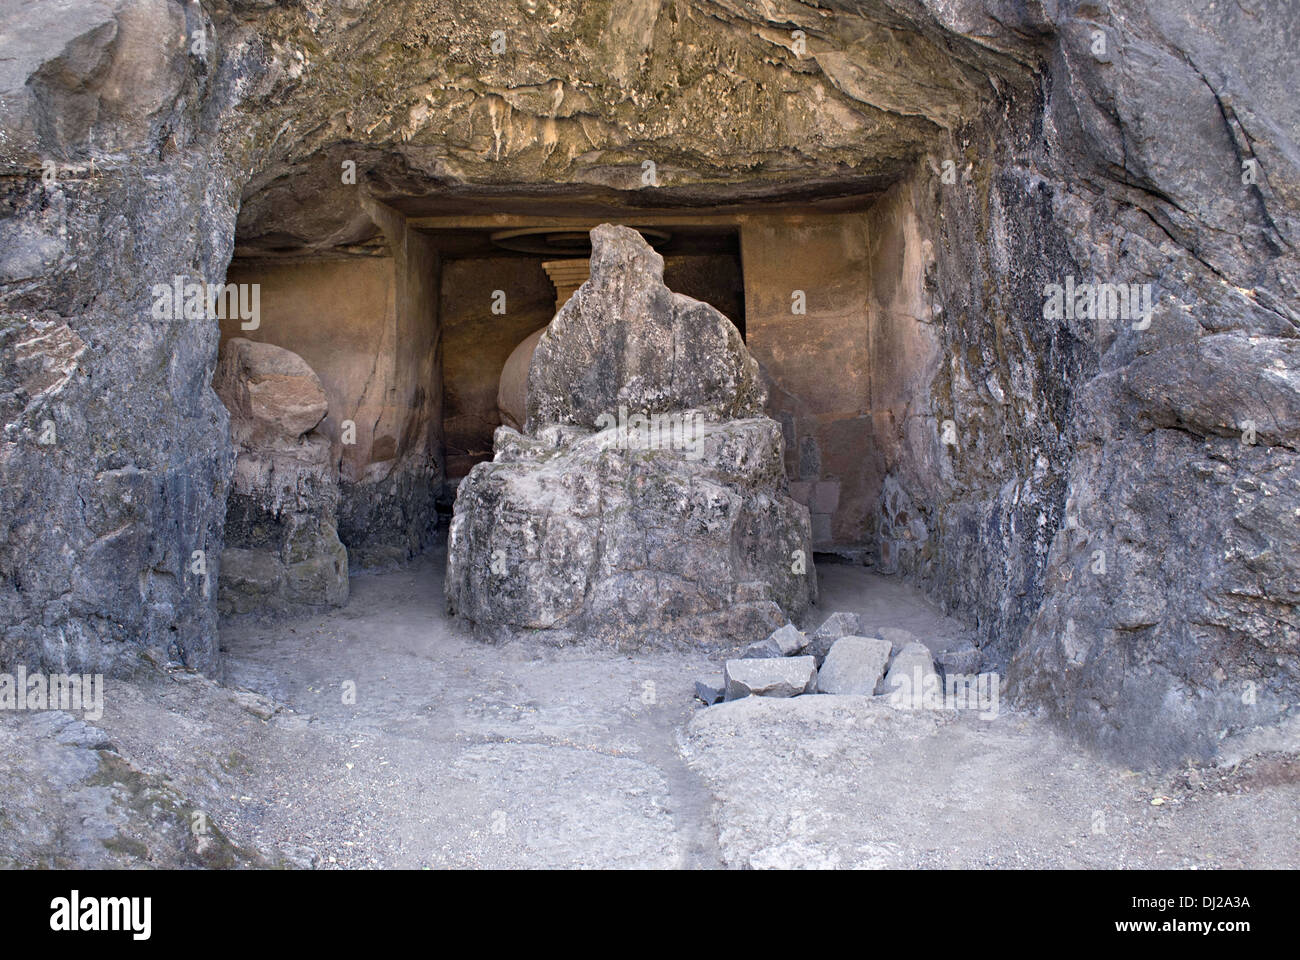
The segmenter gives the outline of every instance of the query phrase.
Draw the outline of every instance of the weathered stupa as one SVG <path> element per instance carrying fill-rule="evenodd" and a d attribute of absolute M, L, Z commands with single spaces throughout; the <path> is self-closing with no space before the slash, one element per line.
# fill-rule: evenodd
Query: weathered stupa
<path fill-rule="evenodd" d="M 788 496 L 781 426 L 763 414 L 765 395 L 757 366 L 732 323 L 715 308 L 669 290 L 663 282 L 663 259 L 634 230 L 606 224 L 592 230 L 591 277 L 561 309 L 541 337 L 529 368 L 526 424 L 522 433 L 504 425 L 496 430 L 493 461 L 478 464 L 460 484 L 449 539 L 446 587 L 449 610 L 498 637 L 533 630 L 561 644 L 583 637 L 625 648 L 664 645 L 728 645 L 755 640 L 805 611 L 816 595 L 808 509 Z"/>

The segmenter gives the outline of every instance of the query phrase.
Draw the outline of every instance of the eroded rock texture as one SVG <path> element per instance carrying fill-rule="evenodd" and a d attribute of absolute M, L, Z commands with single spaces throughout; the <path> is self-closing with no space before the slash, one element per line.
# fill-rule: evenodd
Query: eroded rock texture
<path fill-rule="evenodd" d="M 754 362 L 734 325 L 710 305 L 670 291 L 663 283 L 663 258 L 633 230 L 604 224 L 592 230 L 591 277 L 572 296 L 539 338 L 529 367 L 526 428 L 530 433 L 549 423 L 596 428 L 602 416 L 617 415 L 620 408 L 645 416 L 692 409 L 710 420 L 728 420 L 761 415 L 766 397 Z"/>
<path fill-rule="evenodd" d="M 781 430 L 776 422 L 758 415 L 764 399 L 756 368 L 732 324 L 713 307 L 670 292 L 662 281 L 663 260 L 634 230 L 605 224 L 593 230 L 592 278 L 564 305 L 541 338 L 530 366 L 527 433 L 498 427 L 493 462 L 477 464 L 459 487 L 449 539 L 446 587 L 450 611 L 491 632 L 541 631 L 559 643 L 589 638 L 623 648 L 670 645 L 723 646 L 756 641 L 805 609 L 816 594 L 807 511 L 786 494 Z"/>
<path fill-rule="evenodd" d="M 1300 33 L 1295 7 L 1277 3 L 1227 10 L 1208 3 L 1069 5 L 1031 17 L 1046 29 L 1042 113 L 1032 112 L 1001 148 L 972 137 L 957 191 L 932 184 L 939 218 L 926 230 L 935 238 L 932 296 L 946 355 L 931 387 L 936 417 L 955 420 L 956 445 L 937 444 L 899 472 L 929 529 L 931 560 L 915 572 L 954 608 L 973 614 L 986 652 L 1009 662 L 1012 691 L 1022 703 L 1040 705 L 1076 735 L 1130 762 L 1210 755 L 1224 734 L 1277 720 L 1300 691 L 1298 596 L 1296 437 L 1285 426 L 1300 380 L 1276 339 L 1294 341 L 1300 325 L 1296 239 L 1300 213 L 1295 145 L 1300 132 L 1294 98 L 1279 97 L 1279 78 L 1296 73 L 1288 48 Z M 1156 305 L 1150 320 L 1092 314 L 1052 320 L 1043 315 L 1045 284 L 1078 281 L 1150 284 Z M 1268 426 L 1272 438 L 1243 443 L 1247 421 Z"/>
<path fill-rule="evenodd" d="M 888 560 L 975 626 L 986 662 L 1009 666 L 1017 696 L 1052 713 L 1076 736 L 1136 761 L 1206 755 L 1224 733 L 1275 720 L 1300 698 L 1295 422 L 1300 138 L 1295 59 L 1300 9 L 1284 0 L 1129 0 L 1008 3 L 996 0 L 880 0 L 813 6 L 787 0 L 648 0 L 504 6 L 485 2 L 103 0 L 9 5 L 0 13 L 0 289 L 4 431 L 0 460 L 0 659 L 79 669 L 128 670 L 140 643 L 205 670 L 217 667 L 215 596 L 191 570 L 193 551 L 220 556 L 231 454 L 224 410 L 209 387 L 219 340 L 214 322 L 152 320 L 150 287 L 178 276 L 220 281 L 236 240 L 251 254 L 294 248 L 339 257 L 414 246 L 391 225 L 403 215 L 549 200 L 600 211 L 856 198 L 872 203 L 860 228 L 873 321 L 866 364 L 873 443 L 861 454 L 891 478 L 887 515 L 863 521 L 891 541 Z M 1043 288 L 1070 278 L 1153 286 L 1156 308 L 1148 326 L 1093 314 L 1046 318 Z M 356 496 L 351 528 L 408 531 L 439 470 L 425 461 Z M 386 415 L 420 437 L 430 429 L 402 408 Z M 797 449 L 815 474 L 822 450 Z M 55 423 L 57 444 L 40 443 L 45 420 Z M 355 185 L 338 176 L 347 161 L 357 164 Z"/>
<path fill-rule="evenodd" d="M 300 356 L 274 345 L 234 337 L 223 344 L 213 387 L 229 411 L 236 459 L 227 513 L 217 605 L 222 613 L 279 612 L 291 606 L 342 605 L 348 597 L 348 557 L 337 535 L 338 474 L 331 457 L 329 440 L 315 429 L 328 412 L 327 399 L 318 377 Z"/>
<path fill-rule="evenodd" d="M 217 280 L 230 256 L 239 191 L 238 160 L 213 146 L 224 115 L 256 83 L 235 35 L 200 58 L 176 40 L 209 20 L 199 6 L 141 0 L 131 3 L 8 4 L 0 14 L 6 46 L 0 73 L 0 151 L 4 182 L 0 213 L 0 302 L 6 311 L 67 328 L 84 345 L 61 388 L 31 402 L 7 432 L 0 488 L 0 662 L 113 673 L 133 670 L 143 644 L 191 666 L 211 670 L 218 665 L 214 593 L 231 457 L 224 409 L 208 386 L 218 345 L 215 326 L 196 321 L 152 319 L 150 286 L 178 275 Z M 54 423 L 56 443 L 39 444 L 43 421 Z M 195 572 L 195 550 L 206 556 L 206 576 Z M 2 393 L 21 387 L 6 373 Z"/>

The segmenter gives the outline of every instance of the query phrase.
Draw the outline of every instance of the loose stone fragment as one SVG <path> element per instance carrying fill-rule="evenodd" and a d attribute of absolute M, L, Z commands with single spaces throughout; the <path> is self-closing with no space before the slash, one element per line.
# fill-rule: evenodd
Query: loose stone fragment
<path fill-rule="evenodd" d="M 859 614 L 846 612 L 834 612 L 813 632 L 804 651 L 817 658 L 819 666 L 836 640 L 844 636 L 859 635 L 865 632 L 862 628 Z"/>
<path fill-rule="evenodd" d="M 707 705 L 713 705 L 722 700 L 725 694 L 725 680 L 719 680 L 715 677 L 695 680 L 695 696 Z"/>
<path fill-rule="evenodd" d="M 889 641 L 878 638 L 847 636 L 836 641 L 827 655 L 818 673 L 818 691 L 824 693 L 872 696 L 883 675 L 890 656 L 890 646 Z"/>
<path fill-rule="evenodd" d="M 816 687 L 817 671 L 813 658 L 808 655 L 789 658 L 735 659 L 726 661 L 725 672 L 726 699 L 730 701 L 746 696 L 789 697 L 812 692 Z"/>
<path fill-rule="evenodd" d="M 792 656 L 807 646 L 808 640 L 804 634 L 791 624 L 787 624 L 760 641 L 751 644 L 741 651 L 740 659 L 748 659 Z"/>

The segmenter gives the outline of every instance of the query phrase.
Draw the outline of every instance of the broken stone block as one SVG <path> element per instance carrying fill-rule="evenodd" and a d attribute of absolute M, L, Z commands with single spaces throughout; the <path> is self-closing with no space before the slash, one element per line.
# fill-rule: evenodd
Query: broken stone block
<path fill-rule="evenodd" d="M 331 513 L 337 501 L 337 472 L 331 460 L 329 439 L 314 429 L 327 413 L 326 397 L 319 380 L 303 359 L 293 352 L 277 346 L 236 337 L 223 342 L 212 386 L 230 414 L 230 436 L 237 455 L 231 483 L 231 495 L 248 497 L 276 514 L 287 508 L 290 512 L 309 511 L 324 505 Z"/>
<path fill-rule="evenodd" d="M 808 656 L 786 658 L 734 659 L 726 661 L 724 675 L 726 700 L 730 701 L 747 696 L 790 697 L 812 692 L 816 687 L 817 671 L 813 658 Z"/>
<path fill-rule="evenodd" d="M 716 678 L 707 678 L 695 680 L 695 697 L 708 705 L 712 705 L 721 701 L 725 694 L 725 680 L 720 680 Z"/>
<path fill-rule="evenodd" d="M 286 566 L 285 597 L 291 603 L 314 605 L 325 604 L 339 607 L 346 603 L 349 593 L 347 551 L 331 528 L 322 528 L 319 547 L 311 556 Z"/>
<path fill-rule="evenodd" d="M 782 656 L 777 645 L 768 638 L 747 645 L 739 652 L 738 659 L 757 659 L 778 657 Z"/>
<path fill-rule="evenodd" d="M 869 637 L 845 636 L 835 641 L 818 672 L 817 691 L 830 694 L 873 695 L 884 673 L 890 657 L 890 644 L 887 640 Z"/>
<path fill-rule="evenodd" d="M 909 642 L 894 657 L 885 678 L 877 688 L 880 693 L 892 696 L 904 694 L 917 695 L 922 689 L 922 685 L 926 683 L 926 677 L 937 676 L 931 652 L 922 642 Z"/>
<path fill-rule="evenodd" d="M 495 637 L 529 634 L 558 643 L 586 640 L 626 649 L 660 646 L 736 647 L 756 641 L 803 613 L 816 596 L 808 512 L 785 493 L 784 448 L 780 425 L 761 414 L 763 392 L 755 364 L 731 322 L 711 307 L 674 294 L 662 284 L 662 260 L 635 231 L 606 225 L 593 230 L 592 277 L 564 305 L 538 342 L 529 373 L 527 430 L 496 429 L 493 461 L 476 465 L 458 487 L 448 543 L 446 590 L 448 610 Z"/>
<path fill-rule="evenodd" d="M 860 635 L 866 632 L 862 629 L 859 614 L 847 612 L 834 612 L 811 634 L 805 652 L 815 657 L 819 666 L 837 639 L 845 636 Z"/>
<path fill-rule="evenodd" d="M 327 398 L 318 376 L 299 355 L 276 345 L 235 337 L 223 343 L 212 386 L 231 414 L 232 439 L 237 446 L 267 446 L 296 443 L 299 437 L 316 427 L 327 413 Z"/>
<path fill-rule="evenodd" d="M 672 450 L 627 451 L 619 446 L 616 427 L 599 433 L 572 432 L 556 445 L 499 427 L 496 459 L 476 466 L 459 487 L 449 535 L 447 597 L 450 611 L 497 634 L 544 630 L 559 643 L 584 637 L 622 648 L 665 646 L 738 646 L 764 636 L 806 609 L 815 590 L 810 568 L 792 565 L 791 554 L 811 551 L 805 511 L 780 493 L 775 480 L 781 468 L 779 428 L 773 420 L 755 418 L 700 426 L 700 459 L 684 459 Z"/>
<path fill-rule="evenodd" d="M 342 605 L 348 598 L 348 569 L 346 551 L 337 535 L 338 475 L 330 455 L 330 441 L 315 429 L 327 412 L 326 397 L 317 376 L 300 356 L 280 347 L 236 337 L 223 343 L 213 386 L 230 413 L 231 437 L 236 456 L 226 514 L 225 541 L 217 607 L 224 614 L 285 609 L 289 605 Z"/>
<path fill-rule="evenodd" d="M 283 609 L 285 601 L 285 570 L 277 555 L 266 551 L 227 547 L 222 551 L 218 587 L 218 607 L 223 613 L 236 614 Z"/>
<path fill-rule="evenodd" d="M 740 659 L 749 659 L 792 656 L 804 648 L 808 642 L 807 637 L 792 624 L 787 624 L 760 641 L 750 644 L 741 651 Z"/>

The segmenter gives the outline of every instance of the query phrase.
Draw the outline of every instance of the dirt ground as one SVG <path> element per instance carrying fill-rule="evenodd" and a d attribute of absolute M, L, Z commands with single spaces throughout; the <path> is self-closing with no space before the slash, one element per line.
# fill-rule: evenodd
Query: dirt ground
<path fill-rule="evenodd" d="M 1300 738 L 1295 731 L 1264 731 L 1228 746 L 1220 766 L 1153 773 L 1130 771 L 1092 758 L 1043 722 L 1004 705 L 994 720 L 963 712 L 898 710 L 878 698 L 806 696 L 789 700 L 753 698 L 707 708 L 693 698 L 693 679 L 720 673 L 722 658 L 699 653 L 622 654 L 583 648 L 556 649 L 520 642 L 495 646 L 474 640 L 442 613 L 442 557 L 436 552 L 394 571 L 354 577 L 350 604 L 336 612 L 272 623 L 229 622 L 222 631 L 226 682 L 148 665 L 132 681 L 108 681 L 105 714 L 93 724 L 59 713 L 0 713 L 0 866 L 549 867 L 1299 867 L 1300 854 Z M 813 623 L 839 609 L 861 611 L 875 626 L 904 626 L 942 647 L 961 630 L 906 584 L 846 565 L 821 565 L 822 600 Z"/>

